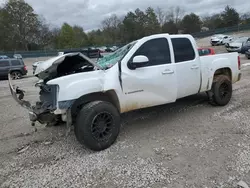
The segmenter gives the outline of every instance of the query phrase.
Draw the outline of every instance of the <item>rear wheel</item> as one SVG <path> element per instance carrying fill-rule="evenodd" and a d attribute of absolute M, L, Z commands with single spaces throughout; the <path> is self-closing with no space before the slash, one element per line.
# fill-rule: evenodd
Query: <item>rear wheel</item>
<path fill-rule="evenodd" d="M 23 76 L 22 75 L 19 71 L 15 71 L 11 72 L 11 78 L 14 80 L 19 79 Z"/>
<path fill-rule="evenodd" d="M 213 105 L 224 106 L 228 104 L 231 99 L 232 95 L 232 83 L 229 77 L 225 75 L 220 75 L 216 76 L 213 82 L 211 91 L 210 92 L 211 96 L 210 97 L 210 103 Z"/>
<path fill-rule="evenodd" d="M 80 143 L 85 145 L 88 148 L 92 150 L 97 151 L 103 150 L 109 147 L 114 143 L 118 136 L 120 129 L 120 115 L 118 111 L 111 103 L 102 101 L 95 101 L 89 103 L 82 107 L 82 108 L 78 114 L 76 120 L 74 130 L 77 139 Z"/>

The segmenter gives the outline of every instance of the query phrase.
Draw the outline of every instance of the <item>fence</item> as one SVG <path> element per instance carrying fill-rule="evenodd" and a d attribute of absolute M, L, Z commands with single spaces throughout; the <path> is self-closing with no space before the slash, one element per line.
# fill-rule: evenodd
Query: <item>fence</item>
<path fill-rule="evenodd" d="M 24 57 L 22 58 L 39 57 L 44 57 L 55 56 L 61 51 L 72 51 L 70 50 L 77 51 L 81 51 L 84 49 L 59 49 L 57 50 L 49 50 L 31 51 L 20 51 L 4 52 L 0 52 L 0 55 L 6 55 L 10 57 L 13 57 L 14 54 L 20 54 Z M 214 34 L 221 34 L 226 33 L 237 32 L 241 31 L 250 30 L 250 24 L 247 24 L 243 25 L 238 25 L 236 26 L 223 28 L 212 30 L 201 32 L 193 33 L 192 36 L 196 38 L 200 38 L 210 36 Z M 121 46 L 124 44 L 118 44 L 115 46 Z M 114 46 L 112 45 L 106 45 L 109 46 Z"/>
<path fill-rule="evenodd" d="M 241 24 L 243 25 L 238 25 L 230 27 L 228 27 L 217 29 L 201 32 L 193 33 L 192 36 L 196 38 L 201 38 L 210 36 L 214 34 L 222 34 L 226 33 L 237 32 L 241 31 L 250 30 L 250 24 L 243 24 L 245 25 Z"/>
<path fill-rule="evenodd" d="M 9 57 L 13 57 L 14 54 L 21 54 L 23 58 L 31 58 L 42 57 L 46 57 L 57 56 L 58 54 L 58 52 L 78 51 L 83 52 L 81 51 L 86 51 L 86 48 L 74 48 L 70 49 L 64 49 L 50 50 L 46 50 L 30 51 L 17 51 L 1 52 L 0 50 L 0 55 L 5 55 Z M 124 45 L 122 44 L 117 44 L 116 46 L 120 47 Z M 115 45 L 107 45 L 107 47 L 110 47 Z"/>

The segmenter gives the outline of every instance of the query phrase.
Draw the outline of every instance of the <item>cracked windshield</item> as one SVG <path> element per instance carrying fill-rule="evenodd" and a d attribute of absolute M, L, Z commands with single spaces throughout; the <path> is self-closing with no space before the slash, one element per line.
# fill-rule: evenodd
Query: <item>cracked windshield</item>
<path fill-rule="evenodd" d="M 0 188 L 250 188 L 250 0 L 183 0 L 179 1 L 173 0 L 125 0 L 121 1 L 109 0 L 0 0 Z"/>
<path fill-rule="evenodd" d="M 136 41 L 134 41 L 118 49 L 114 52 L 101 58 L 98 61 L 97 59 L 97 64 L 99 64 L 102 68 L 106 68 L 111 67 L 123 58 L 136 43 Z"/>

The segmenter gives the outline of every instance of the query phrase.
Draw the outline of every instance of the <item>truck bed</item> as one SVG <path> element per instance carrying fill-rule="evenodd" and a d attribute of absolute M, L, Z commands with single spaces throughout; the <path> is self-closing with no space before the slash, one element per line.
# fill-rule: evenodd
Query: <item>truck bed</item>
<path fill-rule="evenodd" d="M 229 53 L 219 54 L 208 56 L 200 56 L 202 74 L 202 79 L 200 92 L 206 91 L 211 88 L 213 79 L 213 72 L 221 67 L 228 68 L 231 70 L 232 83 L 238 82 L 240 71 L 238 68 L 238 53 L 236 52 L 232 52 L 234 53 Z"/>

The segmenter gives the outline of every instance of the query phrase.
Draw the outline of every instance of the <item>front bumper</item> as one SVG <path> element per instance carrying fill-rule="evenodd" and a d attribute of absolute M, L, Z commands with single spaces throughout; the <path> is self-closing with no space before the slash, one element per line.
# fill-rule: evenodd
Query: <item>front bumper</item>
<path fill-rule="evenodd" d="M 245 54 L 246 58 L 249 59 L 250 59 L 250 52 L 248 51 L 246 51 Z"/>
<path fill-rule="evenodd" d="M 231 48 L 227 47 L 226 50 L 229 52 L 240 52 L 241 50 L 241 48 Z"/>
<path fill-rule="evenodd" d="M 33 73 L 34 75 L 35 73 L 35 69 L 36 71 L 37 66 L 32 65 Z"/>
<path fill-rule="evenodd" d="M 8 78 L 9 86 L 11 94 L 15 101 L 23 107 L 28 110 L 29 114 L 29 118 L 32 123 L 36 122 L 37 121 L 41 123 L 41 124 L 48 123 L 54 121 L 55 117 L 55 115 L 51 113 L 50 114 L 50 110 L 46 108 L 43 108 L 39 102 L 36 103 L 36 105 L 32 106 L 30 102 L 25 100 L 24 99 L 24 95 L 25 91 L 20 89 L 18 88 L 20 87 L 15 87 L 12 82 L 11 76 L 12 75 L 8 74 Z"/>
<path fill-rule="evenodd" d="M 23 107 L 30 111 L 32 111 L 32 107 L 30 102 L 25 100 L 23 100 L 25 91 L 20 89 L 18 88 L 20 87 L 15 87 L 12 83 L 11 75 L 9 74 L 8 73 L 8 78 L 9 86 L 11 94 L 15 101 Z"/>
<path fill-rule="evenodd" d="M 222 41 L 210 41 L 211 45 L 221 45 L 222 43 Z"/>

